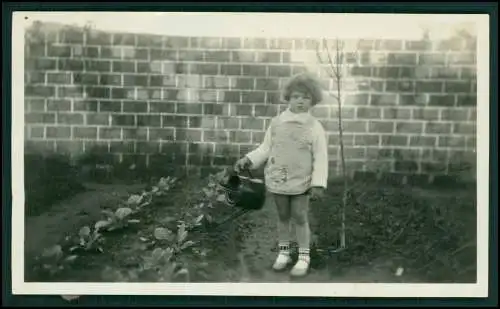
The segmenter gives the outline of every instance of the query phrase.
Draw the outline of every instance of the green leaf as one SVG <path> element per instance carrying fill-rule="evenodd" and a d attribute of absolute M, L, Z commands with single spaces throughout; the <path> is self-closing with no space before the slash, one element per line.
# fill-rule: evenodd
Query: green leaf
<path fill-rule="evenodd" d="M 218 201 L 216 202 L 225 202 L 226 199 L 224 194 L 219 194 L 221 195 L 218 195 L 216 200 Z"/>
<path fill-rule="evenodd" d="M 189 248 L 189 247 L 194 245 L 196 243 L 192 241 L 188 241 L 184 243 L 183 243 L 181 247 L 181 251 L 182 250 Z"/>
<path fill-rule="evenodd" d="M 135 223 L 140 223 L 140 220 L 136 219 L 132 219 L 127 221 L 129 222 L 127 223 L 137 224 Z"/>
<path fill-rule="evenodd" d="M 196 218 L 195 224 L 196 224 L 200 223 L 203 219 L 204 215 L 202 214 L 200 215 Z"/>
<path fill-rule="evenodd" d="M 156 228 L 154 231 L 154 237 L 158 240 L 172 240 L 174 236 L 173 232 L 166 228 L 165 228 L 159 227 L 161 228 Z"/>
<path fill-rule="evenodd" d="M 60 245 L 55 245 L 51 247 L 43 250 L 42 256 L 45 258 L 53 258 L 51 257 L 59 258 L 63 255 L 62 248 Z"/>
<path fill-rule="evenodd" d="M 122 220 L 126 217 L 132 213 L 132 209 L 131 208 L 123 207 L 116 210 L 115 214 L 118 219 Z"/>
<path fill-rule="evenodd" d="M 101 230 L 99 229 L 104 228 L 110 225 L 111 222 L 109 221 L 100 220 L 102 221 L 98 221 L 95 225 L 95 227 L 94 227 L 96 231 Z"/>
<path fill-rule="evenodd" d="M 88 237 L 90 235 L 91 231 L 89 227 L 87 226 L 85 226 L 81 228 L 79 232 L 79 236 L 82 237 Z"/>
<path fill-rule="evenodd" d="M 131 195 L 127 201 L 127 204 L 130 205 L 136 205 L 140 204 L 142 200 L 142 196 L 138 195 Z"/>
<path fill-rule="evenodd" d="M 178 243 L 181 243 L 186 239 L 187 235 L 186 227 L 184 223 L 183 223 L 179 225 L 179 228 L 177 236 Z"/>

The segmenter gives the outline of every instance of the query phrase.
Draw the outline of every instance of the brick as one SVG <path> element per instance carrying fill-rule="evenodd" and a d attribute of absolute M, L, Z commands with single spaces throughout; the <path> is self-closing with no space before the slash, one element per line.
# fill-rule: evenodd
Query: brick
<path fill-rule="evenodd" d="M 110 144 L 110 152 L 115 153 L 135 153 L 135 143 L 131 141 L 112 141 L 108 144 Z"/>
<path fill-rule="evenodd" d="M 112 120 L 111 125 L 114 126 L 134 126 L 135 124 L 135 116 L 133 115 L 112 115 Z"/>
<path fill-rule="evenodd" d="M 53 73 L 49 72 L 48 74 L 47 72 L 47 83 L 62 84 L 68 84 L 72 83 L 72 78 L 71 73 Z"/>
<path fill-rule="evenodd" d="M 111 70 L 111 61 L 103 60 L 93 60 L 86 62 L 87 66 L 86 68 L 88 72 L 96 71 L 99 72 L 110 72 Z"/>
<path fill-rule="evenodd" d="M 281 39 L 275 38 L 277 39 L 269 39 L 268 43 L 270 49 L 286 49 L 284 50 L 292 49 L 293 45 L 293 41 L 290 39 L 284 39 L 286 38 Z"/>
<path fill-rule="evenodd" d="M 394 168 L 396 172 L 414 173 L 418 171 L 418 163 L 415 161 L 408 161 L 404 160 L 406 161 L 395 161 L 394 164 Z"/>
<path fill-rule="evenodd" d="M 149 105 L 149 109 L 150 113 L 175 113 L 175 104 L 166 102 L 150 102 Z M 141 110 L 140 112 L 146 112 L 147 110 L 147 103 L 145 102 L 129 102 L 131 103 L 135 103 L 137 104 L 144 103 L 144 107 L 143 105 L 137 105 L 136 108 L 145 108 L 145 110 Z M 124 112 L 125 110 L 125 104 L 124 106 Z M 133 112 L 135 111 L 131 110 L 129 111 Z"/>
<path fill-rule="evenodd" d="M 123 73 L 130 72 L 135 72 L 135 63 L 131 61 L 113 61 L 112 64 L 112 71 L 115 72 L 125 72 Z"/>
<path fill-rule="evenodd" d="M 121 112 L 121 101 L 106 101 L 102 100 L 104 101 L 99 101 L 99 111 L 102 112 Z"/>
<path fill-rule="evenodd" d="M 257 52 L 256 55 L 256 60 L 254 61 L 261 63 L 280 63 L 281 61 L 281 53 L 279 52 Z"/>
<path fill-rule="evenodd" d="M 256 65 L 258 64 L 254 65 L 243 65 L 242 67 L 242 71 L 238 73 L 239 74 L 231 74 L 234 75 L 240 75 L 241 72 L 242 75 L 249 76 L 258 77 L 262 77 L 267 75 L 267 70 L 266 66 L 262 65 Z"/>
<path fill-rule="evenodd" d="M 422 172 L 427 173 L 438 173 L 445 172 L 446 168 L 446 166 L 442 164 L 438 163 L 434 163 L 424 162 L 421 164 Z"/>
<path fill-rule="evenodd" d="M 327 106 L 315 105 L 310 111 L 311 114 L 315 117 L 320 119 L 323 118 L 329 118 L 331 106 Z M 276 105 L 272 105 L 270 106 L 274 106 Z"/>
<path fill-rule="evenodd" d="M 195 50 L 181 50 L 183 51 L 178 51 L 178 56 L 177 54 L 178 59 L 176 60 L 187 61 L 204 61 L 204 55 L 203 51 Z"/>
<path fill-rule="evenodd" d="M 90 85 L 98 85 L 99 83 L 99 75 L 95 74 L 86 74 L 78 72 L 74 72 L 73 75 L 73 81 L 75 84 Z"/>
<path fill-rule="evenodd" d="M 87 38 L 87 43 L 91 45 L 111 45 L 112 41 L 112 35 L 105 32 L 97 31 L 93 30 L 88 33 Z"/>
<path fill-rule="evenodd" d="M 458 95 L 457 98 L 457 106 L 463 107 L 466 106 L 476 106 L 477 104 L 477 97 L 474 95 Z"/>
<path fill-rule="evenodd" d="M 198 103 L 177 103 L 177 113 L 184 114 L 201 114 L 202 112 L 202 104 Z"/>
<path fill-rule="evenodd" d="M 99 76 L 99 81 L 100 85 L 108 85 L 121 86 L 123 85 L 122 81 L 122 77 L 121 75 L 113 74 L 104 74 Z M 113 89 L 113 91 L 117 90 L 118 89 Z"/>
<path fill-rule="evenodd" d="M 221 92 L 223 95 L 223 102 L 230 103 L 241 103 L 241 92 L 237 91 L 225 91 Z"/>
<path fill-rule="evenodd" d="M 188 126 L 188 120 L 189 120 L 194 117 L 183 116 L 177 115 L 170 115 L 166 116 L 162 116 L 163 120 L 162 118 L 163 127 L 170 127 L 183 128 L 187 128 Z"/>
<path fill-rule="evenodd" d="M 405 50 L 417 51 L 421 51 L 430 50 L 432 47 L 432 42 L 427 40 L 420 40 L 418 41 L 415 40 L 411 41 L 406 41 L 404 42 Z"/>
<path fill-rule="evenodd" d="M 205 88 L 216 89 L 222 89 L 226 88 L 226 89 L 230 87 L 230 78 L 228 77 L 210 76 L 206 76 L 204 80 L 204 84 Z"/>
<path fill-rule="evenodd" d="M 236 105 L 232 110 L 234 111 L 234 115 L 241 116 L 251 116 L 252 114 L 252 106 L 250 105 Z"/>
<path fill-rule="evenodd" d="M 291 74 L 291 70 L 290 66 L 286 65 L 273 65 L 268 67 L 269 76 L 274 77 L 289 77 Z"/>
<path fill-rule="evenodd" d="M 387 106 L 396 105 L 397 101 L 397 95 L 395 94 L 371 94 L 370 97 L 370 105 L 377 106 Z"/>
<path fill-rule="evenodd" d="M 57 96 L 61 98 L 66 98 L 64 97 L 71 98 L 81 98 L 85 95 L 83 95 L 84 91 L 83 87 L 75 86 L 59 86 L 57 90 L 58 90 L 58 92 Z M 86 92 L 88 97 L 92 97 L 91 95 L 93 94 L 92 89 L 94 88 L 90 87 L 85 90 L 85 91 Z"/>
<path fill-rule="evenodd" d="M 69 59 L 59 58 L 58 61 L 58 69 L 61 71 L 83 71 L 84 67 L 84 62 L 83 60 Z"/>
<path fill-rule="evenodd" d="M 236 77 L 238 78 L 234 78 L 231 83 L 233 89 L 252 90 L 255 88 L 255 80 L 254 78 L 240 77 Z"/>
<path fill-rule="evenodd" d="M 96 100 L 73 100 L 73 111 L 84 111 L 97 112 L 98 110 L 98 101 Z"/>
<path fill-rule="evenodd" d="M 381 138 L 381 142 L 382 146 L 406 146 L 408 142 L 408 137 L 403 135 L 382 135 Z"/>
<path fill-rule="evenodd" d="M 370 80 L 370 84 L 369 86 L 372 91 L 380 92 L 384 91 L 384 81 L 382 81 Z M 373 93 L 372 96 L 374 96 Z"/>
<path fill-rule="evenodd" d="M 248 49 L 267 49 L 268 44 L 267 39 L 257 38 L 244 38 L 243 41 L 243 48 Z"/>
<path fill-rule="evenodd" d="M 241 103 L 265 103 L 265 96 L 266 98 L 265 92 L 259 91 L 241 91 Z"/>
<path fill-rule="evenodd" d="M 174 131 L 174 129 L 170 128 L 160 128 L 162 129 L 156 128 L 150 128 L 149 131 L 149 139 L 150 141 L 163 140 L 174 140 L 175 136 Z"/>
<path fill-rule="evenodd" d="M 183 37 L 177 37 L 171 36 L 173 37 L 168 37 L 164 39 L 164 41 L 163 46 L 167 48 L 177 49 L 180 48 L 185 48 L 189 46 L 189 41 L 187 38 Z"/>
<path fill-rule="evenodd" d="M 438 120 L 439 118 L 439 109 L 430 108 L 426 107 L 428 108 L 417 108 L 413 109 L 413 114 L 412 118 L 416 120 Z"/>
<path fill-rule="evenodd" d="M 250 117 L 246 117 L 241 119 L 241 128 L 244 130 L 263 130 L 264 128 L 264 123 L 262 119 L 259 119 Z"/>
<path fill-rule="evenodd" d="M 239 123 L 240 123 L 240 119 L 231 117 L 218 117 L 217 122 L 217 128 L 224 129 L 238 129 L 240 128 Z"/>
<path fill-rule="evenodd" d="M 437 81 L 417 81 L 416 84 L 416 91 L 419 92 L 432 92 L 436 93 L 442 92 L 443 88 L 443 82 Z"/>
<path fill-rule="evenodd" d="M 124 166 L 130 166 L 134 164 L 135 165 L 141 167 L 145 167 L 146 165 L 146 155 L 142 154 L 123 154 L 122 156 L 122 160 L 120 163 Z"/>
<path fill-rule="evenodd" d="M 29 132 L 29 137 L 32 138 L 44 138 L 45 134 L 45 127 L 41 126 L 32 126 L 28 128 Z"/>
<path fill-rule="evenodd" d="M 137 35 L 137 39 L 136 40 L 137 46 L 154 47 L 162 47 L 163 45 L 163 37 L 160 35 L 149 35 L 139 34 L 141 35 Z"/>
<path fill-rule="evenodd" d="M 406 108 L 384 108 L 383 113 L 383 118 L 386 119 L 410 119 L 411 117 L 411 110 Z"/>
<path fill-rule="evenodd" d="M 102 139 L 120 139 L 121 137 L 121 129 L 117 128 L 105 128 L 101 127 L 100 129 L 99 127 L 99 138 Z"/>
<path fill-rule="evenodd" d="M 282 103 L 281 93 L 279 92 L 275 92 L 267 91 L 265 97 L 265 101 L 263 97 L 264 93 L 255 92 L 251 93 L 248 93 L 249 98 L 247 100 L 245 97 L 245 93 L 242 93 L 242 102 L 244 103 L 246 102 L 259 103 L 263 102 L 271 104 L 277 104 Z"/>
<path fill-rule="evenodd" d="M 461 148 L 465 147 L 466 145 L 466 138 L 463 136 L 458 136 L 460 137 L 454 136 L 440 136 L 439 139 L 439 144 L 438 142 L 439 147 Z"/>
<path fill-rule="evenodd" d="M 466 144 L 467 148 L 474 148 L 474 150 L 477 146 L 477 142 L 476 137 L 467 137 Z"/>
<path fill-rule="evenodd" d="M 370 67 L 365 67 L 354 66 L 351 70 L 350 75 L 353 76 L 368 77 L 372 76 L 372 68 Z M 378 71 L 377 73 L 379 73 Z"/>
<path fill-rule="evenodd" d="M 144 75 L 138 75 L 127 74 L 123 75 L 123 85 L 126 86 L 142 86 L 144 87 L 148 86 L 148 76 Z"/>
<path fill-rule="evenodd" d="M 146 102 L 134 101 L 123 101 L 123 112 L 138 113 L 144 113 L 148 111 L 148 103 Z M 174 111 L 174 104 L 156 103 L 153 102 L 149 104 L 152 106 L 156 104 L 161 104 L 171 106 L 171 108 L 166 112 Z M 151 112 L 165 112 L 160 109 L 151 108 Z"/>
<path fill-rule="evenodd" d="M 160 151 L 160 142 L 156 141 L 150 142 L 152 141 L 147 142 L 143 141 L 136 143 L 136 151 L 134 152 L 141 154 L 152 154 L 159 153 Z"/>
<path fill-rule="evenodd" d="M 468 112 L 469 111 L 465 110 L 445 109 L 441 111 L 441 115 L 440 119 L 446 121 L 466 121 L 468 118 Z"/>
<path fill-rule="evenodd" d="M 477 120 L 477 110 L 475 109 L 469 109 L 469 114 L 468 119 L 469 121 L 473 121 L 476 122 Z"/>
<path fill-rule="evenodd" d="M 69 100 L 56 100 L 50 99 L 48 100 L 47 101 L 47 111 L 71 111 L 71 101 Z"/>
<path fill-rule="evenodd" d="M 229 51 L 205 51 L 205 61 L 210 62 L 226 62 L 230 61 L 231 57 L 231 55 Z"/>
<path fill-rule="evenodd" d="M 28 109 L 24 112 L 26 113 L 27 111 L 34 112 L 41 112 L 45 111 L 46 100 L 44 99 L 32 99 L 28 98 L 24 101 L 28 103 L 27 104 Z"/>
<path fill-rule="evenodd" d="M 222 64 L 220 70 L 221 68 L 221 75 L 241 75 L 242 73 L 242 66 L 238 64 Z"/>
<path fill-rule="evenodd" d="M 386 39 L 384 40 L 375 40 L 372 44 L 374 49 L 381 50 L 387 50 L 391 51 L 402 50 L 403 48 L 403 41 L 399 40 Z"/>
<path fill-rule="evenodd" d="M 232 142 L 239 143 L 251 143 L 251 132 L 247 131 L 230 131 L 229 136 L 229 142 L 234 143 Z"/>
<path fill-rule="evenodd" d="M 161 127 L 161 116 L 159 115 L 137 115 L 137 126 L 157 127 Z"/>
<path fill-rule="evenodd" d="M 369 94 L 350 94 L 348 95 L 346 95 L 344 103 L 346 105 L 368 105 Z"/>
<path fill-rule="evenodd" d="M 411 92 L 415 91 L 415 81 L 406 80 L 404 81 L 387 81 L 386 84 L 386 91 L 391 92 Z"/>
<path fill-rule="evenodd" d="M 468 93 L 470 90 L 470 83 L 465 81 L 454 81 L 452 82 L 446 82 L 445 85 L 445 92 L 450 93 L 464 93 L 462 92 Z"/>
<path fill-rule="evenodd" d="M 420 53 L 418 59 L 418 64 L 421 65 L 444 65 L 446 62 L 446 56 L 445 54 L 437 53 Z"/>
<path fill-rule="evenodd" d="M 368 126 L 366 121 L 344 121 L 343 126 L 344 132 L 348 133 L 362 133 L 367 131 L 367 128 Z"/>
<path fill-rule="evenodd" d="M 381 109 L 377 108 L 362 107 L 358 107 L 357 112 L 357 117 L 361 119 L 374 119 L 381 118 Z"/>
<path fill-rule="evenodd" d="M 176 140 L 179 141 L 200 142 L 202 139 L 202 132 L 201 130 L 189 129 L 176 129 Z"/>
<path fill-rule="evenodd" d="M 423 123 L 405 122 L 398 122 L 395 127 L 396 131 L 396 133 L 404 133 L 421 134 L 423 131 Z"/>
<path fill-rule="evenodd" d="M 476 57 L 475 53 L 453 53 L 448 55 L 447 65 L 475 65 L 476 63 Z"/>
<path fill-rule="evenodd" d="M 218 104 L 204 104 L 203 109 L 203 114 L 206 115 L 223 115 L 224 112 L 223 107 L 222 105 Z"/>
<path fill-rule="evenodd" d="M 252 131 L 251 134 L 251 139 L 253 144 L 258 144 L 263 142 L 265 134 L 264 132 L 260 132 Z"/>
<path fill-rule="evenodd" d="M 45 79 L 46 74 L 43 72 L 27 72 L 29 73 L 25 73 L 25 83 L 34 84 L 44 84 L 46 77 Z"/>
<path fill-rule="evenodd" d="M 110 125 L 110 118 L 109 114 L 95 113 L 88 113 L 90 114 L 85 114 L 85 120 L 86 118 L 85 124 L 90 125 Z"/>
<path fill-rule="evenodd" d="M 346 159 L 361 159 L 365 158 L 365 148 L 357 148 L 345 147 L 344 150 L 344 154 Z"/>
<path fill-rule="evenodd" d="M 26 141 L 25 145 L 25 149 L 26 153 L 33 153 L 40 154 L 38 153 L 48 154 L 52 154 L 55 150 L 55 142 L 53 141 Z"/>
<path fill-rule="evenodd" d="M 36 70 L 44 71 L 49 70 L 54 70 L 58 67 L 58 63 L 56 60 L 52 59 L 40 58 L 36 58 L 34 61 L 33 69 Z M 63 59 L 61 59 L 60 58 L 59 63 L 63 62 Z M 30 67 L 28 66 L 27 66 L 28 68 Z"/>
<path fill-rule="evenodd" d="M 471 135 L 475 135 L 476 133 L 476 125 L 467 123 L 455 123 L 453 126 L 453 133 L 456 134 Z"/>
<path fill-rule="evenodd" d="M 57 116 L 57 123 L 60 124 L 73 124 L 71 125 L 78 124 L 82 124 L 84 123 L 84 119 L 83 114 L 65 113 L 58 113 Z"/>
<path fill-rule="evenodd" d="M 320 119 L 319 120 L 324 129 L 328 132 L 338 132 L 339 126 L 337 125 L 339 125 L 338 121 L 334 120 L 330 120 Z"/>
<path fill-rule="evenodd" d="M 400 68 L 398 67 L 387 67 L 383 66 L 381 67 L 373 67 L 372 72 L 372 76 L 376 77 L 385 78 L 390 78 L 394 79 L 399 77 L 399 72 Z"/>
<path fill-rule="evenodd" d="M 364 146 L 375 146 L 379 145 L 379 142 L 380 136 L 376 135 L 355 135 L 355 145 Z"/>
<path fill-rule="evenodd" d="M 215 150 L 214 154 L 217 156 L 223 156 L 228 158 L 234 162 L 234 158 L 238 157 L 239 155 L 239 147 L 238 145 L 228 144 L 217 144 L 215 148 Z"/>
<path fill-rule="evenodd" d="M 92 98 L 110 98 L 111 96 L 111 89 L 106 87 L 86 87 L 85 92 L 87 93 L 87 97 Z"/>
<path fill-rule="evenodd" d="M 430 134 L 447 134 L 451 133 L 451 124 L 445 123 L 439 123 L 427 122 L 425 128 L 425 133 Z"/>
<path fill-rule="evenodd" d="M 390 53 L 387 58 L 388 64 L 393 65 L 413 65 L 417 64 L 417 56 L 416 54 L 404 53 Z"/>
<path fill-rule="evenodd" d="M 229 135 L 228 131 L 218 130 L 206 130 L 204 131 L 203 132 L 203 141 L 206 142 L 212 142 L 227 143 Z"/>
<path fill-rule="evenodd" d="M 71 57 L 71 48 L 70 46 L 52 45 L 48 45 L 47 50 L 49 58 L 50 57 Z"/>
<path fill-rule="evenodd" d="M 472 68 L 464 67 L 460 69 L 460 78 L 463 79 L 476 79 L 477 77 L 477 70 L 476 68 Z"/>
<path fill-rule="evenodd" d="M 189 69 L 190 67 L 189 72 L 192 74 L 211 75 L 217 75 L 219 72 L 219 65 L 217 64 L 190 64 Z"/>
<path fill-rule="evenodd" d="M 430 76 L 431 78 L 448 79 L 457 79 L 459 76 L 460 70 L 459 68 L 449 67 L 432 67 Z"/>
<path fill-rule="evenodd" d="M 161 99 L 161 93 L 160 91 L 156 91 L 152 89 L 144 90 L 146 89 L 136 89 L 136 95 L 137 99 L 141 100 L 156 99 Z"/>
<path fill-rule="evenodd" d="M 100 57 L 102 58 L 106 58 L 113 59 L 111 58 L 120 59 L 122 58 L 122 48 L 118 47 L 102 47 L 100 53 Z"/>
<path fill-rule="evenodd" d="M 256 88 L 254 89 L 261 90 L 271 90 L 271 91 L 275 90 L 279 90 L 279 83 L 277 79 L 265 78 L 257 78 L 256 81 Z"/>
<path fill-rule="evenodd" d="M 139 128 L 135 127 L 137 128 L 124 128 L 122 129 L 123 133 L 123 139 L 130 140 L 128 139 L 147 140 L 148 136 L 148 129 L 146 128 Z M 151 129 L 149 130 L 153 130 L 155 129 Z M 172 129 L 172 133 L 173 135 L 173 131 Z"/>
<path fill-rule="evenodd" d="M 56 150 L 56 152 L 60 154 L 67 155 L 83 153 L 83 143 L 84 142 L 78 141 L 59 140 L 55 142 Z"/>
<path fill-rule="evenodd" d="M 410 146 L 419 147 L 432 147 L 436 146 L 436 144 L 437 138 L 433 136 L 410 136 Z"/>
<path fill-rule="evenodd" d="M 225 49 L 238 49 L 242 47 L 242 43 L 240 38 L 223 37 L 222 40 L 221 47 Z"/>
<path fill-rule="evenodd" d="M 394 124 L 393 122 L 379 121 L 370 121 L 369 124 L 368 130 L 369 132 L 378 133 L 393 133 L 394 131 Z"/>
<path fill-rule="evenodd" d="M 442 106 L 446 107 L 455 106 L 455 96 L 451 95 L 431 95 L 429 101 L 429 105 L 432 106 Z"/>
<path fill-rule="evenodd" d="M 77 138 L 96 139 L 97 137 L 97 128 L 83 127 L 74 127 L 73 130 L 73 138 Z"/>
<path fill-rule="evenodd" d="M 51 86 L 37 86 L 25 85 L 25 95 L 28 96 L 37 96 L 48 97 L 55 96 L 55 87 Z"/>

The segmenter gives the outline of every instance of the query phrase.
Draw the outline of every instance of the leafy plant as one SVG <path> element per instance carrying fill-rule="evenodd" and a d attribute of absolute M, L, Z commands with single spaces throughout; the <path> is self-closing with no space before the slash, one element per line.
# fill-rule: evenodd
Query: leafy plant
<path fill-rule="evenodd" d="M 102 246 L 104 239 L 100 233 L 98 232 L 98 228 L 95 228 L 93 232 L 91 230 L 88 226 L 84 226 L 79 230 L 78 237 L 78 244 L 70 248 L 70 252 L 73 252 L 77 250 L 90 251 L 96 251 L 103 252 Z"/>
<path fill-rule="evenodd" d="M 136 219 L 129 219 L 127 218 L 135 212 L 132 209 L 127 207 L 121 207 L 114 212 L 107 210 L 102 211 L 107 217 L 107 219 L 99 221 L 95 224 L 95 229 L 98 230 L 112 231 L 124 228 L 131 224 L 139 223 L 140 221 Z"/>
<path fill-rule="evenodd" d="M 78 257 L 77 255 L 73 255 L 65 256 L 61 246 L 60 245 L 56 245 L 49 248 L 44 249 L 41 255 L 35 259 L 38 263 L 39 267 L 35 266 L 42 274 L 53 276 L 59 273 L 64 270 L 72 264 Z"/>

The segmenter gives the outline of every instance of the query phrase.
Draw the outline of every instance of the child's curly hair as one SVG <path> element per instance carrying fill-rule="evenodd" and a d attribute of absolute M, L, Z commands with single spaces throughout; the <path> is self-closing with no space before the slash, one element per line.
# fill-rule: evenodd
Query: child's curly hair
<path fill-rule="evenodd" d="M 318 79 L 310 74 L 306 73 L 300 73 L 291 77 L 285 86 L 283 92 L 283 97 L 285 101 L 289 101 L 291 93 L 294 91 L 297 91 L 307 93 L 312 96 L 312 104 L 313 106 L 317 104 L 322 101 L 323 97 L 322 91 L 322 87 Z"/>

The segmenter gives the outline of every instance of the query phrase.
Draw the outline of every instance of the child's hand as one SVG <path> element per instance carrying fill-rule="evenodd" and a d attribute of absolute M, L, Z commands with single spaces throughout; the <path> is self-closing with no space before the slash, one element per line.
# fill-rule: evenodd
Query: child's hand
<path fill-rule="evenodd" d="M 249 169 L 252 163 L 249 158 L 245 156 L 237 161 L 235 164 L 234 169 L 237 173 L 239 173 L 243 170 Z"/>
<path fill-rule="evenodd" d="M 322 199 L 324 195 L 324 188 L 320 187 L 312 187 L 310 191 L 310 197 L 312 201 L 314 201 Z"/>

